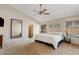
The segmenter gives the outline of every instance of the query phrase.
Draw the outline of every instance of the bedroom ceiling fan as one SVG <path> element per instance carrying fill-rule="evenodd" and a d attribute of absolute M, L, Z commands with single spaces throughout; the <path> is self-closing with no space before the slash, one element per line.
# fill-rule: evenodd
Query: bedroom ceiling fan
<path fill-rule="evenodd" d="M 42 10 L 42 4 L 40 4 L 40 10 L 34 10 L 32 11 L 37 12 L 38 15 L 50 15 L 50 13 L 46 12 L 48 10 L 46 8 Z"/>

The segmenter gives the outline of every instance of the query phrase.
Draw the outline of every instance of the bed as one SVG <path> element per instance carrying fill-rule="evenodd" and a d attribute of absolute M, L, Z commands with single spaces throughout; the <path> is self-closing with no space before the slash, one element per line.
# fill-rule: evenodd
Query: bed
<path fill-rule="evenodd" d="M 37 40 L 43 42 L 48 43 L 53 45 L 55 49 L 57 49 L 59 42 L 63 40 L 63 33 L 61 32 L 55 32 L 51 33 L 39 34 L 35 35 L 35 40 Z"/>

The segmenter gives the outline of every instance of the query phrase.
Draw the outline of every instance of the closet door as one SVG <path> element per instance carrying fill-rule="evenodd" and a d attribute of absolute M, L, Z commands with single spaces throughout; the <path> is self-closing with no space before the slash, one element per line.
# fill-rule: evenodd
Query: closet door
<path fill-rule="evenodd" d="M 33 36 L 33 24 L 29 25 L 29 38 L 32 38 Z"/>

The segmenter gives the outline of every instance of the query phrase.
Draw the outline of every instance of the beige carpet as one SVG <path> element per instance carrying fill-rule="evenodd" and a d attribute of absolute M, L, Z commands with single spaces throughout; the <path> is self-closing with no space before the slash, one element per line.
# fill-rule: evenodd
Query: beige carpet
<path fill-rule="evenodd" d="M 3 47 L 3 49 L 0 49 L 0 54 L 3 55 L 73 55 L 77 54 L 75 55 L 79 54 L 79 46 L 66 43 L 62 42 L 60 46 L 55 50 L 54 49 L 54 48 L 47 46 L 47 45 L 36 42 L 32 42 L 25 40 L 26 41 L 20 40 L 15 41 L 17 40 L 10 42 L 11 43 L 6 43 Z M 28 44 L 28 42 L 29 42 L 29 43 Z"/>

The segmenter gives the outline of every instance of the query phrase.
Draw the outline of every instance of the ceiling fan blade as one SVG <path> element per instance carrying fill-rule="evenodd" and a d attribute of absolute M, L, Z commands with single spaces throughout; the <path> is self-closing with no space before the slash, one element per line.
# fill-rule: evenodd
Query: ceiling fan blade
<path fill-rule="evenodd" d="M 50 15 L 50 13 L 42 13 L 46 15 Z"/>
<path fill-rule="evenodd" d="M 35 12 L 39 12 L 37 10 L 33 10 Z"/>
<path fill-rule="evenodd" d="M 41 13 L 45 12 L 47 9 L 45 9 L 41 11 Z"/>

